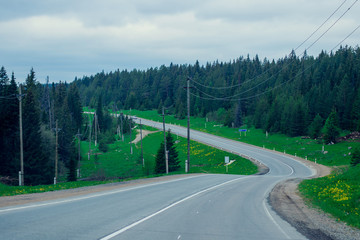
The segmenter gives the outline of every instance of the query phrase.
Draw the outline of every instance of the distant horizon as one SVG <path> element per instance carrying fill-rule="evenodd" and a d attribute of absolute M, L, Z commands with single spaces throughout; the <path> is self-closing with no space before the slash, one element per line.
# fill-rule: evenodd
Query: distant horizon
<path fill-rule="evenodd" d="M 74 75 L 71 80 L 62 80 L 62 79 L 55 81 L 51 81 L 51 76 L 46 75 L 39 73 L 34 67 L 35 76 L 37 81 L 42 84 L 46 84 L 47 78 L 49 76 L 49 83 L 58 83 L 62 82 L 71 83 L 77 79 L 81 79 L 84 77 L 89 77 L 94 76 L 99 73 L 103 72 L 107 74 L 111 72 L 120 71 L 126 71 L 130 72 L 135 70 L 142 71 L 146 71 L 150 69 L 154 69 L 159 68 L 162 66 L 168 67 L 172 64 L 181 66 L 184 65 L 188 65 L 193 66 L 198 61 L 200 66 L 205 66 L 209 63 L 210 65 L 216 62 L 223 63 L 229 63 L 237 60 L 241 58 L 246 59 L 248 55 L 251 60 L 255 59 L 256 55 L 263 64 L 265 59 L 270 62 L 275 61 L 275 62 L 283 59 L 286 57 L 288 57 L 291 51 L 282 57 L 274 59 L 270 59 L 266 57 L 261 58 L 258 54 L 251 56 L 250 54 L 246 54 L 246 56 L 240 56 L 236 58 L 225 61 L 216 60 L 203 63 L 198 60 L 196 60 L 192 63 L 177 63 L 171 62 L 167 64 L 160 64 L 160 65 L 141 68 L 137 68 L 135 67 L 130 69 L 128 68 L 121 68 L 123 69 L 118 68 L 112 69 L 105 71 L 105 69 L 99 70 L 98 72 L 94 72 L 81 75 L 83 76 Z M 14 72 L 15 78 L 17 83 L 24 83 L 28 74 L 29 74 L 32 67 L 30 67 L 27 73 L 24 73 L 23 76 L 24 76 L 23 81 L 19 81 L 16 72 Z M 307 54 L 308 57 L 312 57 L 316 58 L 323 52 L 329 54 L 331 53 L 325 50 L 321 50 L 317 55 L 311 55 Z M 360 47 L 359 45 L 355 46 L 340 46 L 332 53 L 336 53 L 340 48 L 348 47 L 354 49 Z M 7 73 L 10 78 L 13 71 L 10 71 L 4 66 Z M 38 74 L 44 78 L 39 80 Z M 303 55 L 303 53 L 296 55 L 296 57 Z"/>

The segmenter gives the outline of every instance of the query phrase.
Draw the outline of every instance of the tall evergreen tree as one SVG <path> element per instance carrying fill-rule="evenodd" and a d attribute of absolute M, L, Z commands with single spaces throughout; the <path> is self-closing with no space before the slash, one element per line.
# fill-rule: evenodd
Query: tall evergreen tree
<path fill-rule="evenodd" d="M 178 153 L 176 149 L 175 143 L 170 130 L 169 130 L 166 136 L 166 145 L 168 153 L 168 162 L 169 172 L 172 172 L 178 170 L 180 167 L 180 162 L 178 158 Z"/>
<path fill-rule="evenodd" d="M 15 80 L 14 73 L 12 75 L 10 83 L 4 67 L 0 68 L 0 175 L 16 178 L 17 176 L 19 161 L 18 162 L 19 150 L 19 110 L 18 101 L 16 97 L 17 91 L 17 86 Z"/>
<path fill-rule="evenodd" d="M 351 118 L 353 122 L 352 123 L 352 129 L 358 131 L 360 131 L 360 89 L 359 87 L 358 92 L 353 104 L 351 116 L 352 116 Z"/>
<path fill-rule="evenodd" d="M 340 131 L 338 125 L 338 123 L 337 114 L 335 110 L 333 110 L 328 117 L 325 123 L 324 128 L 324 140 L 325 144 L 334 143 L 336 142 L 336 139 L 339 135 Z"/>
<path fill-rule="evenodd" d="M 102 98 L 103 97 L 99 96 L 97 105 L 96 112 L 98 122 L 100 130 L 103 131 L 104 131 L 105 127 L 104 114 L 103 109 Z"/>
<path fill-rule="evenodd" d="M 234 127 L 239 127 L 243 124 L 242 117 L 242 110 L 241 101 L 239 100 L 236 106 L 235 114 L 234 119 Z"/>
<path fill-rule="evenodd" d="M 81 129 L 82 123 L 83 122 L 82 109 L 81 101 L 78 89 L 76 85 L 74 84 L 73 83 L 70 87 L 68 95 L 68 103 L 71 115 L 74 122 L 75 127 L 75 130 Z"/>
<path fill-rule="evenodd" d="M 317 114 L 312 122 L 309 127 L 309 133 L 310 137 L 314 139 L 319 137 L 321 133 L 321 130 L 323 126 L 323 120 L 319 114 Z"/>
<path fill-rule="evenodd" d="M 154 168 L 155 174 L 161 174 L 166 172 L 166 168 L 164 152 L 164 143 L 162 142 L 157 152 L 155 159 L 155 170 Z"/>
<path fill-rule="evenodd" d="M 30 73 L 27 77 L 26 82 L 26 96 L 24 100 L 23 111 L 23 126 L 24 148 L 24 177 L 26 185 L 30 185 L 47 184 L 51 183 L 52 178 L 52 174 L 50 171 L 50 167 L 48 157 L 44 154 L 41 135 L 40 130 L 40 110 L 39 106 L 40 104 L 36 96 L 36 85 L 35 72 L 31 69 Z"/>

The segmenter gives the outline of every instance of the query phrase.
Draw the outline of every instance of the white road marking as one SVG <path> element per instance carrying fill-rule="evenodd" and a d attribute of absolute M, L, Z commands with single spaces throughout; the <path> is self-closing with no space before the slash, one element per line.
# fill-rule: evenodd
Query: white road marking
<path fill-rule="evenodd" d="M 233 182 L 246 179 L 252 177 L 250 176 L 245 176 L 247 177 L 238 178 L 219 184 L 203 190 L 193 194 L 178 201 L 160 210 L 129 225 L 119 230 L 100 239 L 101 240 L 108 240 L 119 235 L 128 230 L 152 218 L 158 215 L 163 212 L 164 212 L 173 207 L 179 205 L 179 204 L 197 196 L 203 193 L 207 192 L 225 185 Z"/>
<path fill-rule="evenodd" d="M 73 198 L 64 200 L 47 202 L 43 203 L 34 204 L 16 207 L 7 208 L 3 209 L 0 209 L 0 213 L 8 212 L 17 210 L 21 210 L 25 209 L 34 208 L 53 205 L 78 201 L 92 198 L 96 197 L 100 197 L 119 193 L 138 189 L 169 183 L 185 180 L 198 177 L 207 176 L 205 175 L 199 175 L 197 176 L 185 177 L 178 179 L 166 181 L 150 184 L 148 184 L 136 187 L 112 191 L 103 193 L 87 195 L 87 196 Z"/>
<path fill-rule="evenodd" d="M 284 235 L 287 239 L 291 239 L 287 233 L 283 230 L 273 217 L 270 213 L 267 207 L 266 208 L 265 200 L 267 199 L 264 199 L 263 202 L 263 207 L 265 211 L 265 212 L 270 219 L 276 226 Z"/>

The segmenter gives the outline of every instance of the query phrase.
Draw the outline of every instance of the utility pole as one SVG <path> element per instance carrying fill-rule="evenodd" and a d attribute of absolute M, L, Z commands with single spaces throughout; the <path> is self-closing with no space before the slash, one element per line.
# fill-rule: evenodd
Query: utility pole
<path fill-rule="evenodd" d="M 130 141 L 129 139 L 130 143 L 130 153 L 133 154 L 132 141 L 131 142 L 132 136 L 132 134 L 131 121 L 132 120 L 130 116 L 129 120 L 130 132 Z"/>
<path fill-rule="evenodd" d="M 22 116 L 22 97 L 24 96 L 22 93 L 22 86 L 20 83 L 19 88 L 19 93 L 18 97 L 19 101 L 19 119 L 20 137 L 20 165 L 21 169 L 19 173 L 19 186 L 23 186 L 24 184 L 24 170 L 23 151 L 23 135 Z"/>
<path fill-rule="evenodd" d="M 91 124 L 92 126 L 91 121 L 91 117 L 89 117 L 89 139 L 88 137 L 89 143 L 89 147 L 88 156 L 88 160 L 90 160 L 91 150 L 91 132 L 92 128 Z"/>
<path fill-rule="evenodd" d="M 57 182 L 58 176 L 58 120 L 56 120 L 56 128 L 55 130 L 56 134 L 56 138 L 55 153 L 55 171 L 54 184 L 58 183 Z"/>
<path fill-rule="evenodd" d="M 168 154 L 166 143 L 166 137 L 165 122 L 165 109 L 163 105 L 162 109 L 163 123 L 164 140 L 164 148 L 165 160 L 166 170 L 166 174 L 168 174 L 168 156 L 167 152 Z"/>
<path fill-rule="evenodd" d="M 49 76 L 47 76 L 46 94 L 47 101 L 48 107 L 47 105 L 49 112 L 49 129 L 52 129 L 53 128 L 52 117 L 52 110 L 51 105 L 49 85 Z"/>
<path fill-rule="evenodd" d="M 144 159 L 143 154 L 143 149 L 142 134 L 142 128 L 141 119 L 139 119 L 140 121 L 140 129 L 141 143 L 141 156 L 143 167 L 145 167 Z"/>
<path fill-rule="evenodd" d="M 121 124 L 121 133 L 122 141 L 124 141 L 123 128 L 123 113 L 120 114 Z"/>
<path fill-rule="evenodd" d="M 80 169 L 81 161 L 80 163 L 81 158 L 80 147 L 80 136 L 83 134 L 80 134 L 80 130 L 78 128 L 78 133 L 76 135 L 78 138 L 78 174 L 77 174 L 79 179 L 79 177 L 81 177 Z"/>
<path fill-rule="evenodd" d="M 191 171 L 190 170 L 190 82 L 191 78 L 189 76 L 187 79 L 187 113 L 188 117 L 187 122 L 187 140 L 188 144 L 187 149 L 188 147 L 187 156 L 188 156 L 187 163 L 187 172 Z"/>
<path fill-rule="evenodd" d="M 97 118 L 96 111 L 94 115 L 95 121 L 95 125 L 94 123 L 95 127 L 95 146 L 97 146 Z"/>

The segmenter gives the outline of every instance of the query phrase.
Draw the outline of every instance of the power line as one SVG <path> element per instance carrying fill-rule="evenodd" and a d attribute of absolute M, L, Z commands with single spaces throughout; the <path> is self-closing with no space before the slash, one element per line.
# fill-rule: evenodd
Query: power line
<path fill-rule="evenodd" d="M 201 99 L 208 100 L 213 100 L 230 101 L 234 101 L 245 100 L 257 97 L 263 95 L 280 87 L 289 82 L 312 67 L 317 63 L 315 62 L 313 63 L 301 71 L 297 73 L 294 77 L 295 78 L 290 78 L 290 79 L 279 84 L 270 89 L 266 90 L 262 92 L 251 96 L 240 98 L 233 98 L 234 96 L 238 96 L 239 94 L 229 97 L 221 98 L 207 94 L 201 91 L 200 92 L 209 97 L 204 97 L 190 93 L 193 96 Z M 360 28 L 360 25 L 359 25 L 341 41 L 333 48 L 332 47 L 331 51 L 334 51 L 339 45 L 345 41 L 354 33 Z"/>
<path fill-rule="evenodd" d="M 333 15 L 344 5 L 347 0 L 345 0 L 329 17 L 312 33 L 298 46 L 293 50 L 296 51 L 298 49 L 313 36 L 318 30 L 324 26 L 326 22 L 328 22 Z"/>
<path fill-rule="evenodd" d="M 238 87 L 252 81 L 257 78 L 258 78 L 266 73 L 272 69 L 270 67 L 269 69 L 257 76 L 247 80 L 245 82 L 230 86 L 221 87 L 217 87 L 207 86 L 196 81 L 192 79 L 193 82 L 203 87 L 211 89 L 221 90 L 233 88 Z M 351 5 L 329 28 L 325 30 L 325 32 L 320 35 L 316 40 L 305 49 L 303 53 L 298 56 L 300 56 L 304 55 L 306 51 L 310 49 L 314 45 L 329 31 L 337 24 L 340 20 L 358 1 L 359 0 L 355 0 Z M 313 36 L 335 13 L 344 5 L 347 0 L 346 0 L 320 25 L 307 39 L 306 39 L 294 50 L 288 55 L 290 55 L 299 48 Z M 258 83 L 254 88 L 266 82 L 272 78 L 273 77 L 269 77 L 262 82 Z M 251 90 L 245 90 L 247 91 L 237 94 L 237 96 L 238 96 Z M 293 61 L 289 61 L 284 67 L 290 64 Z M 281 72 L 284 69 L 280 69 L 277 73 Z"/>

